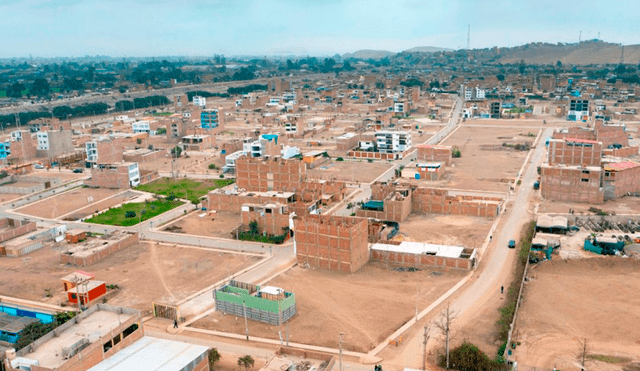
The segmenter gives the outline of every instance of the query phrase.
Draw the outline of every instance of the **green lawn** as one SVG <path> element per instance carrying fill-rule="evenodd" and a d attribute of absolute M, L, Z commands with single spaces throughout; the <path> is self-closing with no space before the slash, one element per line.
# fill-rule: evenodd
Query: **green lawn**
<path fill-rule="evenodd" d="M 210 191 L 216 189 L 224 187 L 235 182 L 231 179 L 210 179 L 199 181 L 188 179 L 182 179 L 176 180 L 167 178 L 163 178 L 153 182 L 139 186 L 135 189 L 142 191 L 166 196 L 175 195 L 176 197 L 184 199 L 186 190 L 188 199 L 192 202 L 196 202 Z"/>
<path fill-rule="evenodd" d="M 0 90 L 0 98 L 5 98 L 6 96 L 6 91 L 2 90 L 1 92 Z"/>
<path fill-rule="evenodd" d="M 170 201 L 160 200 L 155 200 L 148 203 L 129 203 L 117 208 L 113 208 L 84 221 L 88 223 L 122 226 L 132 226 L 138 224 L 140 220 L 140 211 L 144 209 L 147 211 L 142 215 L 141 220 L 144 221 L 184 204 L 184 202 L 177 200 Z M 128 211 L 134 211 L 136 215 L 130 218 L 126 218 L 124 214 Z"/>

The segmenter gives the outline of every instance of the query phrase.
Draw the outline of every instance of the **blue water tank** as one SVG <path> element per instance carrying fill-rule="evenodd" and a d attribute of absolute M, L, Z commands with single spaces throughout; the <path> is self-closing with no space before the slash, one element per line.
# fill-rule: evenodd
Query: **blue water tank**
<path fill-rule="evenodd" d="M 418 173 L 415 174 L 415 179 L 420 179 L 420 174 Z"/>
<path fill-rule="evenodd" d="M 226 150 L 222 149 L 224 150 L 221 150 L 221 154 L 226 154 Z"/>

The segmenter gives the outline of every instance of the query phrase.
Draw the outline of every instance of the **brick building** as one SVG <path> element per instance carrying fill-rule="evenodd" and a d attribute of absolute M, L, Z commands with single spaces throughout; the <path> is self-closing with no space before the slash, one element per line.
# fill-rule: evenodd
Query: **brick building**
<path fill-rule="evenodd" d="M 281 236 L 289 227 L 290 214 L 286 206 L 281 204 L 273 203 L 269 203 L 267 204 L 245 204 L 241 205 L 241 221 L 243 226 L 246 227 L 252 222 L 257 222 L 260 233 L 265 233 L 272 236 Z"/>
<path fill-rule="evenodd" d="M 95 167 L 91 168 L 91 178 L 84 181 L 85 185 L 92 187 L 118 189 L 125 189 L 138 186 L 140 183 L 140 172 L 137 163 L 129 162 L 123 162 L 125 163 L 111 164 L 100 164 Z"/>
<path fill-rule="evenodd" d="M 613 199 L 640 192 L 640 164 L 635 162 L 627 161 L 626 162 L 610 163 L 605 164 L 603 168 L 604 172 L 603 177 L 604 195 L 605 199 Z"/>
<path fill-rule="evenodd" d="M 604 203 L 604 191 L 602 185 L 602 168 L 593 166 L 589 167 L 573 166 L 550 166 L 545 164 L 541 168 L 541 184 L 540 186 L 541 194 L 544 199 L 561 201 L 576 202 L 586 202 L 594 204 L 600 204 Z"/>
<path fill-rule="evenodd" d="M 86 159 L 86 167 L 88 168 L 97 166 L 99 164 L 104 164 L 117 163 L 123 161 L 124 140 L 120 138 L 114 139 L 109 139 L 102 138 L 85 143 L 85 149 L 87 154 Z"/>
<path fill-rule="evenodd" d="M 442 162 L 444 165 L 449 166 L 452 160 L 452 146 L 436 145 L 427 145 L 423 144 L 416 146 L 417 150 L 417 161 L 436 162 Z"/>
<path fill-rule="evenodd" d="M 294 218 L 294 234 L 296 254 L 299 264 L 307 264 L 311 267 L 347 273 L 354 273 L 369 261 L 368 240 L 368 220 L 364 218 L 315 215 Z"/>
<path fill-rule="evenodd" d="M 593 166 L 600 166 L 602 159 L 602 143 L 590 140 L 569 138 L 562 139 L 553 139 L 549 141 L 548 150 L 548 164 L 551 165 L 561 164 L 568 165 Z"/>
<path fill-rule="evenodd" d="M 262 192 L 275 190 L 295 192 L 300 190 L 302 182 L 306 180 L 306 164 L 298 159 L 283 160 L 279 158 L 240 158 L 236 160 L 236 182 L 238 187 L 251 191 L 258 191 Z"/>

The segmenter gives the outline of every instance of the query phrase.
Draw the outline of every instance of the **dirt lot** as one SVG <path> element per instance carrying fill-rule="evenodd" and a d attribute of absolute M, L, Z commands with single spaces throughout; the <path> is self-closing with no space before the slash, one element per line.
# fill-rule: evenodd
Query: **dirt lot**
<path fill-rule="evenodd" d="M 121 190 L 86 188 L 79 187 L 49 198 L 28 205 L 15 211 L 25 214 L 43 218 L 53 219 L 72 212 L 88 205 L 88 197 L 93 197 L 92 207 L 93 211 L 95 204 L 107 198 L 122 192 Z"/>
<path fill-rule="evenodd" d="M 95 202 L 95 197 L 94 202 L 90 205 L 80 209 L 64 217 L 64 220 L 78 220 L 84 218 L 93 214 L 107 209 L 123 203 L 132 199 L 138 196 L 140 194 L 138 192 L 130 191 L 126 191 L 121 193 L 103 200 L 99 202 Z"/>
<path fill-rule="evenodd" d="M 591 354 L 624 357 L 640 362 L 640 310 L 640 261 L 613 257 L 599 257 L 598 258 L 571 260 L 554 260 L 540 264 L 531 270 L 529 275 L 532 279 L 525 287 L 523 305 L 520 310 L 517 325 L 517 341 L 522 343 L 516 350 L 517 362 L 522 365 L 551 368 L 555 366 L 563 370 L 577 370 L 574 361 L 578 346 L 577 339 L 587 339 Z M 620 370 L 622 365 L 610 365 L 600 362 L 592 361 L 586 364 L 589 369 L 600 370 Z"/>
<path fill-rule="evenodd" d="M 466 272 L 446 272 L 434 269 L 416 272 L 400 272 L 390 269 L 379 263 L 369 263 L 355 274 L 347 275 L 322 270 L 295 268 L 269 282 L 268 285 L 281 287 L 295 293 L 298 313 L 289 323 L 290 341 L 329 347 L 337 347 L 339 331 L 347 333 L 344 345 L 345 349 L 364 352 L 371 349 L 416 314 L 416 291 L 419 286 L 419 310 L 423 309 L 458 282 Z M 225 316 L 220 312 L 215 312 L 194 323 L 193 326 L 227 332 L 244 333 L 244 320 L 231 316 Z M 250 335 L 278 339 L 279 327 L 250 321 L 249 328 Z"/>
<path fill-rule="evenodd" d="M 452 166 L 447 167 L 444 177 L 446 181 L 443 185 L 450 188 L 492 191 L 509 191 L 509 182 L 514 180 L 524 161 L 528 152 L 502 146 L 503 142 L 510 145 L 532 143 L 536 139 L 526 135 L 530 133 L 537 135 L 537 130 L 531 129 L 514 129 L 463 126 L 442 144 L 457 146 L 462 154 L 461 158 L 454 159 Z"/>
<path fill-rule="evenodd" d="M 7 202 L 25 196 L 24 194 L 0 194 L 0 202 Z"/>
<path fill-rule="evenodd" d="M 556 201 L 546 200 L 541 200 L 539 191 L 536 192 L 538 202 L 540 202 L 539 213 L 567 213 L 569 209 L 573 209 L 575 215 L 596 215 L 588 210 L 591 207 L 595 207 L 601 209 L 610 213 L 614 211 L 617 215 L 630 214 L 636 214 L 640 213 L 640 197 L 625 197 L 613 200 L 607 201 L 602 205 L 592 205 L 585 203 L 576 203 Z"/>
<path fill-rule="evenodd" d="M 338 180 L 352 182 L 369 183 L 393 166 L 389 163 L 377 161 L 370 163 L 363 161 L 348 161 L 329 161 L 313 169 L 308 170 L 308 176 L 310 179 L 333 180 Z"/>
<path fill-rule="evenodd" d="M 227 277 L 228 271 L 232 274 L 258 261 L 257 257 L 238 254 L 220 253 L 202 249 L 149 244 L 138 244 L 120 251 L 93 265 L 82 268 L 59 264 L 59 252 L 49 246 L 21 258 L 0 258 L 0 294 L 33 300 L 41 300 L 56 304 L 66 301 L 60 278 L 81 269 L 95 274 L 96 279 L 105 281 L 109 284 L 116 284 L 121 288 L 114 294 L 110 294 L 108 303 L 130 307 L 145 311 L 150 310 L 152 302 L 163 297 L 181 299 Z M 45 289 L 50 289 L 53 297 L 45 299 Z"/>
<path fill-rule="evenodd" d="M 411 215 L 405 222 L 401 223 L 398 235 L 402 240 L 413 241 L 435 244 L 454 245 L 466 247 L 480 247 L 481 243 L 486 237 L 493 223 L 492 219 L 476 217 L 445 215 Z"/>
<path fill-rule="evenodd" d="M 231 238 L 231 231 L 240 224 L 240 213 L 221 212 L 211 215 L 199 216 L 207 212 L 194 212 L 176 222 L 165 225 L 160 229 L 165 232 L 182 233 L 210 237 Z"/>

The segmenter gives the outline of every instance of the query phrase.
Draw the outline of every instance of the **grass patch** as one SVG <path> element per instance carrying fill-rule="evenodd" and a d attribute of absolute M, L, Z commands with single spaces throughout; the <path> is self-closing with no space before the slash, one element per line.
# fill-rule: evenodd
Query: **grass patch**
<path fill-rule="evenodd" d="M 613 364 L 626 363 L 631 361 L 631 359 L 629 358 L 613 356 L 610 356 L 598 354 L 588 354 L 586 358 L 592 360 L 608 363 Z"/>
<path fill-rule="evenodd" d="M 212 190 L 224 187 L 233 183 L 235 181 L 231 179 L 215 179 L 199 181 L 188 179 L 183 179 L 175 180 L 167 178 L 163 178 L 156 181 L 136 187 L 137 190 L 167 196 L 175 196 L 181 198 L 185 198 L 185 189 L 188 199 L 194 204 L 198 202 L 200 198 Z"/>
<path fill-rule="evenodd" d="M 113 225 L 118 226 L 132 226 L 137 224 L 141 221 L 145 221 L 172 209 L 184 204 L 182 201 L 176 200 L 168 201 L 163 199 L 159 199 L 144 203 L 129 203 L 116 208 L 112 208 L 89 219 L 85 220 L 86 223 Z M 135 213 L 135 217 L 126 217 L 127 212 L 131 212 Z M 140 213 L 142 209 L 147 210 L 141 215 Z"/>
<path fill-rule="evenodd" d="M 515 275 L 514 279 L 509 286 L 506 295 L 505 305 L 498 309 L 500 313 L 500 317 L 496 324 L 498 332 L 498 338 L 502 343 L 507 341 L 510 326 L 515 314 L 516 304 L 520 293 L 521 281 L 525 273 L 525 269 L 529 256 L 531 242 L 535 232 L 535 221 L 531 221 L 525 226 L 520 239 L 520 249 L 518 253 L 518 259 L 515 268 Z"/>

